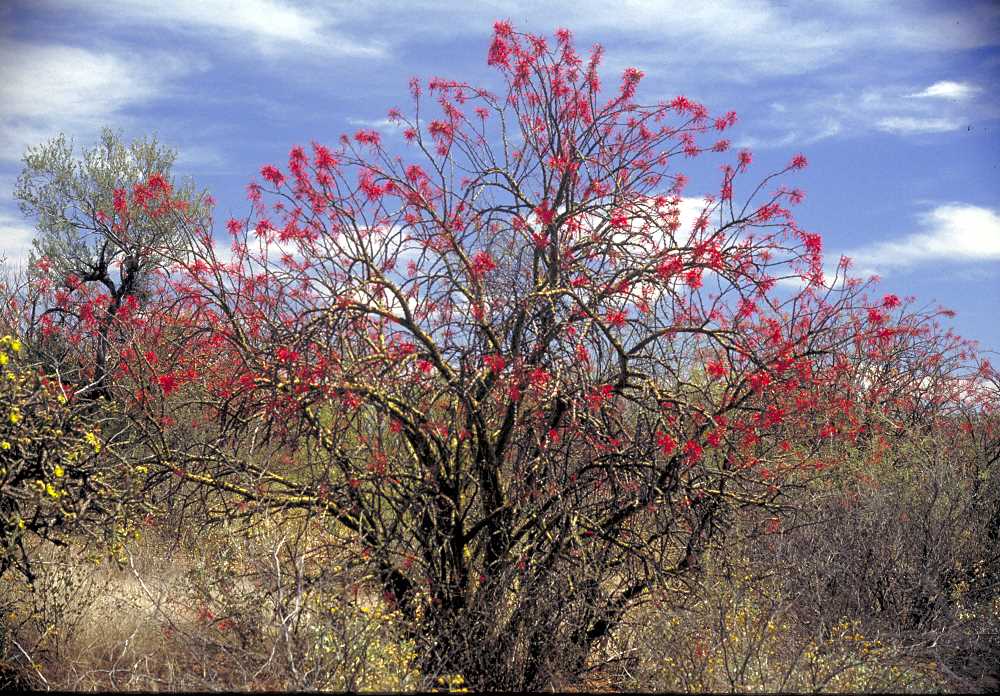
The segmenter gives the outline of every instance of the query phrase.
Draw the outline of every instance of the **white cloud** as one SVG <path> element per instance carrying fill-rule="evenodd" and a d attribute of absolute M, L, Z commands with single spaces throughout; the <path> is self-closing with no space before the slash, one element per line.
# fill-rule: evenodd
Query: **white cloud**
<path fill-rule="evenodd" d="M 149 2 L 145 0 L 106 0 L 96 3 L 91 0 L 63 0 L 62 5 L 94 14 L 103 20 L 122 24 L 155 27 L 157 31 L 168 30 L 190 31 L 250 44 L 266 52 L 301 49 L 304 45 L 322 53 L 356 56 L 379 56 L 385 51 L 379 41 L 353 39 L 333 30 L 329 9 L 321 5 L 292 4 L 281 0 L 171 0 L 167 2 Z"/>
<path fill-rule="evenodd" d="M 830 116 L 818 117 L 808 124 L 803 124 L 802 128 L 782 133 L 776 133 L 764 136 L 755 136 L 751 135 L 740 137 L 734 144 L 736 148 L 767 149 L 787 148 L 793 145 L 801 147 L 815 143 L 838 135 L 844 131 L 844 125 L 836 118 Z"/>
<path fill-rule="evenodd" d="M 0 209 L 0 260 L 5 260 L 8 267 L 20 265 L 27 262 L 32 240 L 34 236 L 34 230 L 23 220 Z"/>
<path fill-rule="evenodd" d="M 74 136 L 87 137 L 107 123 L 120 121 L 120 115 L 128 107 L 152 101 L 164 93 L 170 80 L 188 70 L 188 65 L 178 59 L 167 56 L 129 57 L 107 51 L 101 52 L 63 45 L 22 43 L 11 42 L 0 48 L 0 62 L 3 66 L 0 84 L 0 102 L 5 105 L 0 121 L 0 160 L 19 160 L 26 146 L 49 139 L 61 131 Z"/>
<path fill-rule="evenodd" d="M 962 122 L 953 118 L 937 117 L 892 116 L 879 119 L 875 125 L 880 131 L 904 135 L 926 133 L 935 133 L 956 130 L 962 126 Z"/>
<path fill-rule="evenodd" d="M 996 109 L 982 101 L 954 98 L 950 99 L 924 97 L 924 93 L 940 95 L 971 95 L 977 89 L 963 83 L 936 83 L 916 95 L 902 85 L 884 85 L 830 92 L 817 88 L 807 88 L 787 113 L 782 113 L 780 117 L 753 123 L 754 133 L 737 139 L 736 147 L 771 148 L 803 147 L 829 138 L 869 133 L 873 131 L 904 137 L 932 133 L 942 133 L 964 129 L 968 124 L 996 117 Z"/>
<path fill-rule="evenodd" d="M 958 100 L 962 100 L 967 99 L 981 90 L 970 83 L 950 81 L 939 81 L 929 86 L 921 91 L 907 96 L 914 98 L 940 98 Z"/>
<path fill-rule="evenodd" d="M 375 3 L 342 3 L 337 15 L 347 25 L 375 27 L 391 36 L 485 34 L 495 19 L 508 18 L 520 30 L 548 33 L 560 25 L 610 43 L 609 36 L 629 37 L 627 43 L 608 51 L 609 60 L 616 61 L 633 46 L 629 61 L 641 63 L 640 67 L 668 66 L 674 70 L 686 70 L 696 64 L 703 79 L 707 68 L 727 80 L 748 81 L 759 75 L 797 75 L 833 65 L 850 65 L 872 51 L 927 51 L 956 50 L 995 45 L 999 34 L 998 15 L 987 6 L 955 9 L 874 0 L 810 3 L 775 0 L 717 0 L 694 3 L 689 0 L 561 0 L 528 3 L 523 0 L 494 0 L 488 3 L 443 3 L 438 0 L 385 0 Z"/>
<path fill-rule="evenodd" d="M 919 217 L 922 231 L 894 240 L 868 245 L 847 253 L 857 265 L 867 269 L 905 268 L 927 263 L 946 261 L 1000 261 L 1000 211 L 968 204 L 952 203 L 937 207 Z"/>
<path fill-rule="evenodd" d="M 362 118 L 348 117 L 347 121 L 350 125 L 374 129 L 380 131 L 384 131 L 394 132 L 398 130 L 397 124 L 394 123 L 387 118 L 375 119 L 366 119 Z"/>
<path fill-rule="evenodd" d="M 48 117 L 55 108 L 71 117 L 90 117 L 118 109 L 127 102 L 145 100 L 157 94 L 156 79 L 142 73 L 138 66 L 110 53 L 97 53 L 74 47 L 57 45 L 23 45 L 9 46 L 4 52 L 5 78 L 0 89 L 0 97 L 5 105 L 5 114 L 34 119 Z"/>

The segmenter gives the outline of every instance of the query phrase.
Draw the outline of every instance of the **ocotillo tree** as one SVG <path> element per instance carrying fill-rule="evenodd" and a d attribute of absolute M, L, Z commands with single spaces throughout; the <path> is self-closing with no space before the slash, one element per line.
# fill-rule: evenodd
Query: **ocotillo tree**
<path fill-rule="evenodd" d="M 823 277 L 820 237 L 797 227 L 788 208 L 803 196 L 775 179 L 807 163 L 796 155 L 784 170 L 743 188 L 753 156 L 739 151 L 709 196 L 687 198 L 687 179 L 674 167 L 685 158 L 729 148 L 712 133 L 734 125 L 734 113 L 712 118 L 704 107 L 683 97 L 647 106 L 636 97 L 642 72 L 629 68 L 606 97 L 599 80 L 600 48 L 579 57 L 566 30 L 551 43 L 498 22 L 487 60 L 504 78 L 500 94 L 452 80 L 412 81 L 410 115 L 389 111 L 409 147 L 405 157 L 392 153 L 377 132 L 361 130 L 335 147 L 292 148 L 286 170 L 266 165 L 249 192 L 256 213 L 246 221 L 229 220 L 233 251 L 222 256 L 206 231 L 198 232 L 166 282 L 173 302 L 133 364 L 150 460 L 193 486 L 214 488 L 240 515 L 270 507 L 305 507 L 322 512 L 353 537 L 366 564 L 421 644 L 425 673 L 462 673 L 473 686 L 533 689 L 579 673 L 635 603 L 696 569 L 705 546 L 720 538 L 736 514 L 763 534 L 776 530 L 785 490 L 821 468 L 826 442 L 859 434 L 864 425 L 826 396 L 859 393 L 848 356 L 892 323 L 895 309 L 865 302 L 861 285 Z M 175 430 L 165 416 L 185 404 L 206 416 L 200 430 Z"/>

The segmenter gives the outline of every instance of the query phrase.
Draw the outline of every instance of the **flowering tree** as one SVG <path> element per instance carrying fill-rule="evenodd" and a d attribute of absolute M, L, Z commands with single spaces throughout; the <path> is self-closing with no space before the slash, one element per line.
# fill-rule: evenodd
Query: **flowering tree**
<path fill-rule="evenodd" d="M 157 250 L 174 248 L 184 238 L 177 219 L 196 219 L 212 205 L 210 199 L 196 192 L 190 183 L 176 188 L 169 174 L 177 153 L 149 138 L 126 143 L 110 129 L 103 130 L 99 145 L 83 151 L 81 159 L 75 159 L 72 146 L 61 136 L 26 151 L 23 169 L 14 192 L 23 212 L 37 221 L 38 233 L 34 242 L 31 269 L 36 277 L 26 327 L 40 330 L 44 337 L 58 332 L 70 341 L 49 346 L 48 362 L 65 370 L 76 360 L 88 366 L 87 373 L 70 375 L 88 396 L 107 395 L 107 381 L 117 344 L 115 326 L 136 313 L 162 260 Z M 39 341 L 31 342 L 36 350 L 43 346 Z"/>
<path fill-rule="evenodd" d="M 629 68 L 609 95 L 600 88 L 600 47 L 581 58 L 564 29 L 550 42 L 499 23 L 487 58 L 505 81 L 501 94 L 450 80 L 412 81 L 410 115 L 389 111 L 409 146 L 407 159 L 392 153 L 374 130 L 343 137 L 338 147 L 292 148 L 286 170 L 267 165 L 249 190 L 254 216 L 228 222 L 232 251 L 220 254 L 208 230 L 190 226 L 190 245 L 159 250 L 174 262 L 122 368 L 121 392 L 145 444 L 144 464 L 171 474 L 177 490 L 212 491 L 212 513 L 245 517 L 267 508 L 305 508 L 328 517 L 332 532 L 345 534 L 420 644 L 424 674 L 460 673 L 476 688 L 533 689 L 584 673 L 630 608 L 697 569 L 704 548 L 725 536 L 737 515 L 754 534 L 777 532 L 788 492 L 831 464 L 830 443 L 865 436 L 872 424 L 855 410 L 871 393 L 858 367 L 909 323 L 896 299 L 868 301 L 862 284 L 823 277 L 820 237 L 797 227 L 788 208 L 803 197 L 776 178 L 807 163 L 798 155 L 781 171 L 743 188 L 753 156 L 739 151 L 710 195 L 692 199 L 676 161 L 729 147 L 710 135 L 733 126 L 735 113 L 712 118 L 704 107 L 683 97 L 650 105 L 637 100 L 641 71 Z"/>

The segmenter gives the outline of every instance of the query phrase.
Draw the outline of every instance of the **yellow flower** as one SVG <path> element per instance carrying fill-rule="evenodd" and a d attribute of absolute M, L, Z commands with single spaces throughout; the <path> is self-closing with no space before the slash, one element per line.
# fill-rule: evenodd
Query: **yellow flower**
<path fill-rule="evenodd" d="M 0 366 L 4 366 L 8 364 L 9 359 L 8 355 L 4 352 L 0 352 Z"/>
<path fill-rule="evenodd" d="M 11 448 L 11 443 L 5 440 L 1 442 L 0 443 L 0 450 L 10 450 Z"/>
<path fill-rule="evenodd" d="M 65 396 L 60 394 L 57 398 L 58 403 L 64 406 L 67 402 L 67 398 Z"/>
<path fill-rule="evenodd" d="M 47 494 L 51 497 L 55 498 L 59 497 L 59 495 L 51 483 L 47 483 L 45 488 Z"/>
<path fill-rule="evenodd" d="M 22 420 L 22 416 L 17 408 L 10 410 L 9 419 L 12 424 L 17 424 Z"/>
<path fill-rule="evenodd" d="M 97 437 L 93 432 L 87 432 L 84 436 L 84 441 L 91 445 L 95 453 L 100 451 L 101 447 L 101 443 Z"/>
<path fill-rule="evenodd" d="M 65 472 L 62 466 L 58 464 L 56 464 L 54 468 L 54 474 L 57 478 L 63 476 Z"/>
<path fill-rule="evenodd" d="M 20 353 L 22 346 L 21 340 L 15 338 L 11 340 L 10 345 L 11 349 L 16 353 Z"/>

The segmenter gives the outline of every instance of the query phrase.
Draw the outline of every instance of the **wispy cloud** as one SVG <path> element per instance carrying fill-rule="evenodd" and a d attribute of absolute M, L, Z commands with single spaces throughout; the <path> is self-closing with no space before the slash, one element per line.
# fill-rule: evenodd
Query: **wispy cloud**
<path fill-rule="evenodd" d="M 324 55 L 336 54 L 345 56 L 374 57 L 384 55 L 384 42 L 367 38 L 361 39 L 336 31 L 329 5 L 318 3 L 290 3 L 279 0 L 172 0 L 168 2 L 148 2 L 144 0 L 106 0 L 96 3 L 91 0 L 60 0 L 63 6 L 88 13 L 100 20 L 116 24 L 154 28 L 158 31 L 180 31 L 229 40 L 230 44 L 271 53 L 300 50 L 304 47 Z"/>
<path fill-rule="evenodd" d="M 921 91 L 907 96 L 914 98 L 939 98 L 957 100 L 964 100 L 969 98 L 981 90 L 976 86 L 966 82 L 958 82 L 947 80 L 934 83 Z"/>
<path fill-rule="evenodd" d="M 814 88 L 796 90 L 795 86 L 787 87 L 791 94 L 799 97 L 780 104 L 782 111 L 776 111 L 774 104 L 770 105 L 769 118 L 758 122 L 753 130 L 735 144 L 744 147 L 800 147 L 831 138 L 879 132 L 901 137 L 956 131 L 973 122 L 997 117 L 996 105 L 985 100 L 975 98 L 980 89 L 968 83 L 944 81 L 936 83 L 917 93 L 912 92 L 912 87 L 901 84 L 859 86 L 851 89 L 829 92 Z"/>
<path fill-rule="evenodd" d="M 847 252 L 857 266 L 882 272 L 888 269 L 907 268 L 928 263 L 992 261 L 1000 260 L 1000 211 L 978 206 L 960 203 L 953 203 L 938 206 L 919 217 L 919 231 L 898 239 L 872 244 Z"/>
<path fill-rule="evenodd" d="M 171 80 L 187 71 L 189 65 L 179 58 L 162 55 L 141 57 L 124 55 L 109 51 L 93 51 L 66 45 L 11 42 L 0 48 L 0 101 L 4 106 L 0 122 L 0 160 L 17 160 L 22 156 L 25 146 L 45 140 L 62 130 L 75 136 L 86 137 L 108 122 L 119 122 L 122 112 L 132 106 L 147 103 L 161 96 L 166 91 Z"/>
<path fill-rule="evenodd" d="M 876 123 L 876 128 L 880 131 L 903 135 L 945 132 L 955 130 L 961 127 L 962 122 L 954 118 L 940 117 L 929 117 L 925 118 L 908 116 L 892 116 L 879 119 Z"/>
<path fill-rule="evenodd" d="M 375 119 L 368 119 L 352 117 L 347 117 L 347 123 L 354 126 L 369 128 L 381 131 L 387 131 L 394 132 L 398 129 L 397 125 L 387 118 Z"/>

